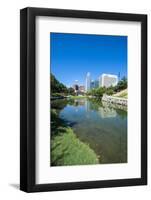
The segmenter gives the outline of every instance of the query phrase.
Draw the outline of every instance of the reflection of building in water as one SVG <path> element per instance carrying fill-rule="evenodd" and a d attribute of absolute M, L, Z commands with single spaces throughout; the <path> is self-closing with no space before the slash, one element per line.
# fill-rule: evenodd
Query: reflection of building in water
<path fill-rule="evenodd" d="M 90 102 L 86 100 L 85 103 L 85 108 L 86 112 L 89 112 L 90 110 Z"/>
<path fill-rule="evenodd" d="M 102 74 L 99 79 L 99 85 L 100 87 L 104 87 L 105 85 L 105 87 L 116 86 L 118 82 L 118 78 L 117 75 L 106 74 Z"/>
<path fill-rule="evenodd" d="M 117 116 L 117 113 L 114 109 L 107 106 L 103 107 L 99 107 L 99 109 L 98 109 L 100 114 L 102 118 L 112 118 Z"/>
<path fill-rule="evenodd" d="M 78 106 L 84 106 L 85 104 L 85 100 L 84 99 L 80 99 L 76 100 L 75 98 L 75 101 L 74 101 L 77 107 Z"/>

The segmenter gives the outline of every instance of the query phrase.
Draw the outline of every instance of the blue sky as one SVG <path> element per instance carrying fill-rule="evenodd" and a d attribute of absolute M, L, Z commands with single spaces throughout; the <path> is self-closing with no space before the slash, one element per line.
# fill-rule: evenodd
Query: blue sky
<path fill-rule="evenodd" d="M 96 80 L 103 73 L 115 74 L 118 75 L 120 71 L 120 77 L 127 76 L 127 36 L 116 36 L 102 35 L 80 34 L 56 33 L 50 33 L 50 69 L 57 79 L 68 87 L 73 85 L 77 79 L 80 85 L 85 85 L 85 80 L 87 72 L 90 72 L 91 76 L 91 79 Z"/>

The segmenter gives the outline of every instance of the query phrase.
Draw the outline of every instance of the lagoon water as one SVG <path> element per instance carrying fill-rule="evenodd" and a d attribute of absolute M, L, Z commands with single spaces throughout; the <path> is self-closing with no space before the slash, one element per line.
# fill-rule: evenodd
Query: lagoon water
<path fill-rule="evenodd" d="M 122 108 L 118 108 L 114 106 L 114 108 L 110 105 L 92 99 L 82 98 L 71 100 L 58 100 L 54 103 L 59 105 L 60 109 L 59 117 L 64 120 L 67 125 L 71 127 L 78 138 L 83 142 L 88 144 L 95 152 L 99 157 L 99 162 L 103 164 L 104 163 L 123 163 L 127 162 L 127 111 Z"/>

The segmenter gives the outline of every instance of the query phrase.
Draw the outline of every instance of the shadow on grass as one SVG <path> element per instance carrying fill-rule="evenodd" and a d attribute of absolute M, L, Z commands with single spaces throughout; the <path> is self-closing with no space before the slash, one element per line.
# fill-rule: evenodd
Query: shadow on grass
<path fill-rule="evenodd" d="M 92 164 L 98 164 L 99 162 L 98 156 L 95 153 L 89 146 L 89 145 L 82 142 L 78 139 L 71 128 L 75 123 L 73 122 L 66 121 L 59 118 L 59 112 L 55 109 L 51 109 L 51 166 L 79 165 Z"/>

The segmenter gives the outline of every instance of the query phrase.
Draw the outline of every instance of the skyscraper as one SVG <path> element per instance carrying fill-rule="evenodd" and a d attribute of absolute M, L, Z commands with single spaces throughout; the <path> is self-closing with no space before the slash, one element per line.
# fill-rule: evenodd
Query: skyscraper
<path fill-rule="evenodd" d="M 94 87 L 97 88 L 99 87 L 99 80 L 95 80 L 94 83 Z"/>
<path fill-rule="evenodd" d="M 90 90 L 91 88 L 91 81 L 90 72 L 88 72 L 86 76 L 86 83 L 85 90 L 86 92 Z"/>
<path fill-rule="evenodd" d="M 91 80 L 90 88 L 92 89 L 95 88 L 95 84 L 94 80 Z"/>
<path fill-rule="evenodd" d="M 102 74 L 99 79 L 99 85 L 100 87 L 104 87 L 105 85 L 105 87 L 116 86 L 118 82 L 118 78 L 117 75 L 106 74 Z"/>

